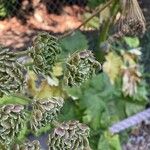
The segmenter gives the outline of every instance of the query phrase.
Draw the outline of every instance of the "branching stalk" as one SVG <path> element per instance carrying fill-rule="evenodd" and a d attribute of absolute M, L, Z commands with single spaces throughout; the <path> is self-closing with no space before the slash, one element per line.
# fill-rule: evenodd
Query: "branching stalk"
<path fill-rule="evenodd" d="M 100 44 L 106 41 L 108 37 L 108 33 L 112 24 L 114 20 L 114 18 L 115 18 L 119 8 L 118 5 L 119 7 L 118 2 L 118 0 L 117 0 L 113 1 L 113 2 L 112 6 L 110 10 L 111 14 L 112 17 L 107 19 L 103 26 L 102 32 L 100 34 L 99 42 Z M 97 60 L 101 62 L 104 61 L 104 57 L 105 53 L 102 51 L 98 50 L 94 53 L 96 53 Z"/>
<path fill-rule="evenodd" d="M 15 52 L 15 56 L 17 57 L 28 56 L 31 51 L 30 49 L 23 51 Z"/>

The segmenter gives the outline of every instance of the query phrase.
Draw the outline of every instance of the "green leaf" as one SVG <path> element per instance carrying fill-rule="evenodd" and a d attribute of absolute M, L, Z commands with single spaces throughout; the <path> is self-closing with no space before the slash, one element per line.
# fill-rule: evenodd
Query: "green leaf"
<path fill-rule="evenodd" d="M 85 25 L 86 28 L 91 28 L 98 29 L 100 25 L 100 21 L 99 17 L 96 16 L 94 17 L 86 24 Z M 84 14 L 83 19 L 86 20 L 90 17 L 92 16 L 92 14 L 87 12 L 87 13 Z"/>
<path fill-rule="evenodd" d="M 147 91 L 148 86 L 143 79 L 138 85 L 137 87 L 137 91 L 135 95 L 133 96 L 133 100 L 141 102 L 143 102 L 144 105 L 145 103 L 145 106 L 148 101 L 148 96 L 147 98 L 148 93 L 148 89 Z"/>
<path fill-rule="evenodd" d="M 95 96 L 87 94 L 88 95 L 85 95 L 81 102 L 80 106 L 81 104 L 81 106 L 85 106 L 86 110 L 85 110 L 83 118 L 83 122 L 86 123 L 90 124 L 91 127 L 95 130 L 99 129 L 100 127 L 101 115 L 104 110 L 105 112 L 105 103 L 103 101 L 103 99 L 102 99 L 97 96 Z"/>
<path fill-rule="evenodd" d="M 85 36 L 86 35 L 83 35 L 80 31 L 76 31 L 78 32 L 75 32 L 71 35 L 63 38 L 63 39 L 60 40 L 60 44 L 62 48 L 63 51 L 62 52 L 61 56 L 64 55 L 62 56 L 67 56 L 67 55 L 76 51 L 81 51 L 79 50 L 87 49 L 88 47 L 88 42 Z"/>
<path fill-rule="evenodd" d="M 140 42 L 138 38 L 137 37 L 133 38 L 129 37 L 125 37 L 123 38 L 127 45 L 131 48 L 135 48 L 139 46 Z"/>
<path fill-rule="evenodd" d="M 94 8 L 98 6 L 106 0 L 88 0 L 88 6 L 92 8 Z"/>
<path fill-rule="evenodd" d="M 38 130 L 36 130 L 38 131 L 33 134 L 38 137 L 39 136 L 45 133 L 46 133 L 51 130 L 52 127 L 53 126 L 49 124 L 47 125 L 46 126 L 41 128 Z"/>
<path fill-rule="evenodd" d="M 27 125 L 22 129 L 20 130 L 22 131 L 20 131 L 16 141 L 19 142 L 20 141 L 24 141 L 25 140 L 28 133 L 29 133 L 29 129 L 28 129 Z"/>
<path fill-rule="evenodd" d="M 145 105 L 141 105 L 134 103 L 126 102 L 125 105 L 125 111 L 127 116 L 130 116 L 137 113 L 138 112 L 139 112 L 145 109 Z M 134 108 L 134 109 L 133 110 L 133 108 Z"/>
<path fill-rule="evenodd" d="M 79 110 L 79 109 L 76 104 L 76 101 L 73 101 L 69 99 L 67 100 L 66 100 L 64 105 L 62 109 L 61 108 L 61 112 L 59 116 L 58 115 L 58 120 L 62 122 L 64 121 L 68 121 L 74 119 L 79 120 L 80 119 L 82 115 L 80 111 Z"/>
<path fill-rule="evenodd" d="M 96 133 L 95 135 L 95 133 L 91 128 L 90 131 L 93 135 L 90 135 L 89 139 L 90 145 L 92 150 L 97 150 L 99 138 L 99 134 Z"/>
<path fill-rule="evenodd" d="M 107 102 L 112 98 L 113 90 L 114 90 L 112 85 L 111 85 L 107 75 L 105 73 L 101 73 L 101 74 L 96 76 L 90 80 L 86 82 L 80 86 L 67 89 L 68 94 L 72 96 L 73 97 L 78 97 L 79 101 L 79 105 L 80 109 L 84 111 L 84 115 L 82 117 L 83 122 L 88 124 L 92 129 L 97 130 L 103 126 L 107 126 L 109 125 L 109 116 L 107 117 L 109 111 L 106 113 L 103 112 L 107 111 Z M 103 118 L 107 118 L 107 123 L 104 125 L 104 123 L 102 123 L 101 117 Z"/>
<path fill-rule="evenodd" d="M 118 135 L 112 135 L 108 132 L 107 131 L 105 132 L 104 133 L 101 137 L 98 144 L 98 150 L 122 150 L 120 143 L 120 140 Z"/>
<path fill-rule="evenodd" d="M 67 87 L 65 87 L 65 89 L 70 97 L 73 99 L 80 99 L 78 98 L 82 96 L 82 92 L 80 87 L 76 88 L 78 87 L 71 87 L 73 88 Z"/>
<path fill-rule="evenodd" d="M 0 98 L 0 105 L 13 104 L 20 104 L 25 105 L 29 103 L 29 101 L 25 99 L 15 96 L 2 96 L 4 97 Z"/>

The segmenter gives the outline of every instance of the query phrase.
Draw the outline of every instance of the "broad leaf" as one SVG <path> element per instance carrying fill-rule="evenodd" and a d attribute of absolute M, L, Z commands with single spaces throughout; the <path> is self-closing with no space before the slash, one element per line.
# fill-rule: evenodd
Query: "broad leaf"
<path fill-rule="evenodd" d="M 123 66 L 122 58 L 114 52 L 110 52 L 107 56 L 106 54 L 106 60 L 103 66 L 104 72 L 107 73 L 112 83 L 113 85 L 115 81 L 119 76 L 121 71 L 122 64 Z"/>
<path fill-rule="evenodd" d="M 29 102 L 27 98 L 23 97 L 19 96 L 21 95 L 16 96 L 18 95 L 14 96 L 16 95 L 12 96 L 4 96 L 1 98 L 0 99 L 0 107 L 1 105 L 12 104 L 18 104 L 25 105 L 29 104 Z"/>
<path fill-rule="evenodd" d="M 77 31 L 78 32 L 75 32 L 71 35 L 63 38 L 63 39 L 60 40 L 60 44 L 62 48 L 63 52 L 62 52 L 61 56 L 67 56 L 69 54 L 74 53 L 72 52 L 83 50 L 88 48 L 88 42 L 85 36 L 85 34 L 84 36 L 81 32 Z"/>
<path fill-rule="evenodd" d="M 107 123 L 109 123 L 109 119 L 111 118 L 104 115 L 109 115 L 108 112 L 106 113 L 103 112 L 108 111 L 107 108 L 107 102 L 112 98 L 113 88 L 109 81 L 108 77 L 105 73 L 101 73 L 103 74 L 98 75 L 91 80 L 88 81 L 79 87 L 75 87 L 68 89 L 67 90 L 69 94 L 70 95 L 79 99 L 79 105 L 80 109 L 84 111 L 84 114 L 82 118 L 85 123 L 89 124 L 92 129 L 96 130 L 100 128 L 105 125 L 102 123 L 101 116 L 102 118 L 106 117 L 107 119 Z M 108 124 L 107 125 L 108 127 Z"/>
<path fill-rule="evenodd" d="M 134 37 L 130 38 L 132 37 L 125 37 L 123 38 L 126 43 L 130 48 L 134 48 L 138 47 L 140 43 L 138 38 L 137 37 L 133 38 Z"/>
<path fill-rule="evenodd" d="M 98 150 L 122 150 L 120 143 L 120 140 L 118 135 L 112 135 L 108 132 L 104 132 L 104 133 L 101 137 L 98 144 Z"/>
<path fill-rule="evenodd" d="M 145 105 L 141 105 L 134 103 L 126 102 L 125 105 L 125 111 L 127 116 L 130 116 L 136 114 L 136 113 L 141 111 L 145 109 Z M 134 108 L 134 109 L 133 110 L 133 108 Z"/>
<path fill-rule="evenodd" d="M 106 0 L 88 0 L 88 6 L 92 8 L 94 8 L 98 6 Z"/>

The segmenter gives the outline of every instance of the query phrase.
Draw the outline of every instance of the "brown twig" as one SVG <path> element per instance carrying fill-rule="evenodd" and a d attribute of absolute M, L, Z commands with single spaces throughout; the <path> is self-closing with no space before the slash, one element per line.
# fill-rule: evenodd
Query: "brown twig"
<path fill-rule="evenodd" d="M 60 39 L 72 34 L 73 33 L 78 30 L 87 23 L 94 17 L 99 13 L 101 12 L 113 2 L 113 0 L 109 0 L 103 7 L 98 9 L 87 19 L 76 28 L 72 30 L 71 30 L 65 34 L 61 36 L 59 36 L 59 40 Z"/>

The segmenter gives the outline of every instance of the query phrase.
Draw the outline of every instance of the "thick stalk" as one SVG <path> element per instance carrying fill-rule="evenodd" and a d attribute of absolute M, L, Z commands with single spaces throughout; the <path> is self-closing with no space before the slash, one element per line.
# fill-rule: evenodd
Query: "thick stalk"
<path fill-rule="evenodd" d="M 28 56 L 31 51 L 29 48 L 28 50 L 16 52 L 13 54 L 17 57 L 19 57 Z"/>
<path fill-rule="evenodd" d="M 17 94 L 11 94 L 11 96 L 22 99 L 23 100 L 27 102 L 28 104 L 32 102 L 32 99 L 28 98 L 28 97 L 23 95 L 19 93 L 15 93 Z"/>
<path fill-rule="evenodd" d="M 118 0 L 115 0 L 112 5 L 111 10 L 110 8 L 111 15 L 112 17 L 108 19 L 104 25 L 104 27 L 100 35 L 100 43 L 106 41 L 107 39 L 108 34 L 110 27 L 113 22 L 114 19 L 113 19 L 116 15 L 118 8 Z"/>
<path fill-rule="evenodd" d="M 99 41 L 100 45 L 107 40 L 108 36 L 108 33 L 113 22 L 115 17 L 116 17 L 117 11 L 118 13 L 119 5 L 118 6 L 119 1 L 118 0 L 114 0 L 114 1 L 110 10 L 111 14 L 111 18 L 108 18 L 104 24 L 103 27 L 102 32 L 100 34 Z M 98 50 L 96 52 L 97 61 L 98 59 L 101 63 L 102 61 L 103 63 L 104 59 L 105 52 Z"/>

